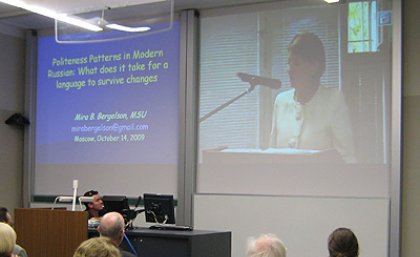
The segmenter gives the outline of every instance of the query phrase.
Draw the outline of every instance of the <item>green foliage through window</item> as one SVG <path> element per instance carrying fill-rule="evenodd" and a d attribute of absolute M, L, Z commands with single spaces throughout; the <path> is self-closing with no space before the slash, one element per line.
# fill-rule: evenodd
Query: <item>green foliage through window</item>
<path fill-rule="evenodd" d="M 376 0 L 367 0 L 365 1 L 350 2 L 348 6 L 348 53 L 376 52 L 378 43 L 377 19 L 377 15 Z"/>

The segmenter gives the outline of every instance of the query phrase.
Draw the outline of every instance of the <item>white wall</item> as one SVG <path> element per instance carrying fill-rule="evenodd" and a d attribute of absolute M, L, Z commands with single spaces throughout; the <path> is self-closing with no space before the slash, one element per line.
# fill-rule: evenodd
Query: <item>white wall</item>
<path fill-rule="evenodd" d="M 288 248 L 288 257 L 299 257 L 328 256 L 327 247 L 327 236 L 337 227 L 348 227 L 352 229 L 360 241 L 360 257 L 380 257 L 387 256 L 388 246 L 388 215 L 389 201 L 385 199 L 349 198 L 327 197 L 322 198 L 310 197 L 247 196 L 231 195 L 195 195 L 194 200 L 194 225 L 196 229 L 232 231 L 232 257 L 240 257 L 244 256 L 247 238 L 251 236 L 257 236 L 263 233 L 273 233 L 279 236 Z"/>

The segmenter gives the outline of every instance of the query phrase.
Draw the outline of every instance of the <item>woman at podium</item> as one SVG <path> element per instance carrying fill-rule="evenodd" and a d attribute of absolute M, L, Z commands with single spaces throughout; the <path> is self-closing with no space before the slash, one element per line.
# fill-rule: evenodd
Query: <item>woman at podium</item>
<path fill-rule="evenodd" d="M 274 148 L 293 148 L 319 150 L 335 149 L 342 157 L 347 162 L 355 162 L 351 126 L 347 108 L 344 97 L 337 87 L 328 87 L 321 85 L 321 77 L 324 73 L 325 69 L 325 54 L 324 47 L 318 36 L 310 32 L 301 32 L 296 35 L 289 45 L 288 70 L 291 85 L 292 89 L 280 93 L 276 98 L 273 111 L 272 128 L 270 140 L 270 146 Z"/>

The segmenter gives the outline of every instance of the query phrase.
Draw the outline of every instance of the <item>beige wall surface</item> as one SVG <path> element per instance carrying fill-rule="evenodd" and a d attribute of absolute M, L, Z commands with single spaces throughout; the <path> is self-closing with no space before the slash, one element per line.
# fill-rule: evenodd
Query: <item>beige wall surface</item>
<path fill-rule="evenodd" d="M 403 96 L 420 96 L 420 74 L 419 70 L 420 64 L 420 53 L 419 49 L 420 41 L 420 32 L 419 28 L 420 20 L 419 16 L 420 8 L 420 0 L 403 0 L 403 50 Z"/>
<path fill-rule="evenodd" d="M 418 256 L 420 249 L 419 241 L 420 221 L 420 164 L 420 111 L 420 96 L 414 96 L 410 97 L 404 97 L 403 102 L 403 142 L 403 170 L 402 179 L 403 183 L 402 192 L 402 230 L 401 237 L 402 241 L 401 248 L 402 248 L 401 257 L 410 257 Z"/>
<path fill-rule="evenodd" d="M 402 164 L 403 168 L 402 177 L 402 211 L 401 215 L 402 219 L 401 234 L 401 257 L 411 257 L 418 256 L 420 251 L 419 237 L 420 225 L 420 143 L 420 58 L 420 31 L 418 27 L 420 23 L 419 13 L 420 9 L 420 1 L 416 0 L 405 0 L 403 3 L 403 84 L 403 96 L 402 147 Z"/>
<path fill-rule="evenodd" d="M 24 70 L 25 56 L 24 40 L 20 38 L 8 35 L 0 34 L 0 49 L 2 49 L 2 57 L 0 61 L 0 134 L 1 141 L 0 148 L 0 206 L 4 206 L 13 211 L 14 208 L 21 206 L 23 147 L 23 129 L 5 124 L 4 122 L 8 117 L 17 112 L 22 113 L 24 104 Z"/>

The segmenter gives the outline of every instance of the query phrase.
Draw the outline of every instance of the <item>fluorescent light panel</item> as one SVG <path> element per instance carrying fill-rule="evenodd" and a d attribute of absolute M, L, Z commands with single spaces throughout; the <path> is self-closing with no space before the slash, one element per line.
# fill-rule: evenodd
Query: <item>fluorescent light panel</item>
<path fill-rule="evenodd" d="M 335 3 L 341 1 L 339 0 L 324 0 L 325 2 L 330 3 Z"/>
<path fill-rule="evenodd" d="M 125 26 L 117 24 L 107 24 L 106 27 L 112 29 L 121 31 L 126 32 L 132 32 L 130 33 L 139 32 L 145 32 L 150 30 L 152 28 L 143 26 L 139 27 L 133 27 Z"/>
<path fill-rule="evenodd" d="M 60 21 L 69 24 L 91 31 L 98 32 L 103 31 L 103 28 L 99 26 L 75 17 L 69 16 L 64 13 L 58 13 L 54 11 L 40 6 L 28 4 L 21 0 L 0 0 L 0 2 L 24 9 L 28 11 Z M 146 26 L 136 27 L 131 27 L 118 24 L 107 24 L 106 27 L 108 28 L 125 32 L 136 33 L 149 31 L 151 28 Z M 142 0 L 142 4 L 167 1 L 168 0 Z M 335 0 L 328 0 L 333 1 Z"/>
<path fill-rule="evenodd" d="M 59 21 L 74 25 L 75 26 L 92 31 L 98 32 L 103 30 L 102 28 L 96 25 L 89 23 L 77 18 L 68 16 L 67 14 L 60 14 L 55 12 L 55 11 L 42 7 L 34 5 L 27 4 L 24 2 L 20 0 L 0 0 L 0 2 L 2 2 L 16 7 L 21 8 L 40 15 L 55 19 Z"/>

